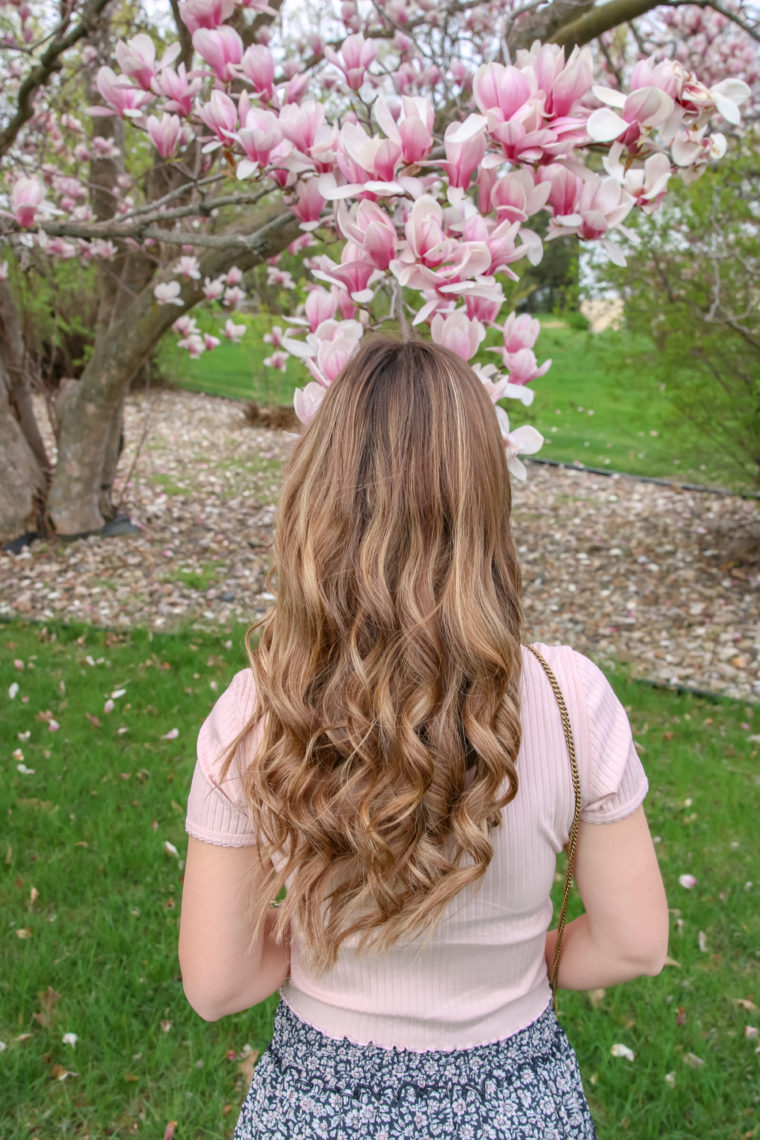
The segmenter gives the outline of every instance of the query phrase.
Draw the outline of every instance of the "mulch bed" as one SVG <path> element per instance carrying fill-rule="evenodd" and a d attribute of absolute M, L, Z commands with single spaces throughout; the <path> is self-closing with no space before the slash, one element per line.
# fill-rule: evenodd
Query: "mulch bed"
<path fill-rule="evenodd" d="M 571 644 L 600 662 L 623 661 L 640 678 L 751 700 L 760 700 L 760 513 L 757 502 L 659 486 L 621 477 L 606 478 L 580 470 L 531 465 L 528 484 L 514 487 L 514 531 L 524 571 L 526 631 L 529 640 Z M 265 585 L 280 465 L 293 446 L 293 434 L 261 424 L 274 422 L 259 410 L 255 427 L 246 422 L 244 404 L 194 393 L 163 390 L 150 397 L 132 396 L 127 407 L 126 447 L 119 469 L 125 509 L 142 528 L 138 535 L 106 538 L 95 536 L 69 543 L 37 541 L 17 555 L 0 555 L 0 614 L 37 620 L 78 620 L 113 627 L 145 626 L 164 631 L 189 623 L 209 629 L 257 619 L 269 604 Z M 147 440 L 135 461 L 134 449 L 148 418 Z"/>

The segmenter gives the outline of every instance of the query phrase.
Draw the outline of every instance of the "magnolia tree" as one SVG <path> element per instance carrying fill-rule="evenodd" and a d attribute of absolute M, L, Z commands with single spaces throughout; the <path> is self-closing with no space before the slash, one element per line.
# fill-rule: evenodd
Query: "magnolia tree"
<path fill-rule="evenodd" d="M 96 261 L 101 267 L 101 292 L 93 348 L 81 379 L 69 387 L 56 412 L 58 459 L 53 470 L 34 420 L 24 342 L 9 287 L 0 284 L 0 315 L 5 339 L 0 354 L 0 533 L 11 534 L 44 523 L 66 535 L 98 530 L 114 511 L 110 500 L 125 391 L 161 335 L 171 328 L 194 356 L 244 332 L 229 313 L 241 302 L 243 271 L 266 261 L 271 281 L 289 286 L 276 262 L 283 250 L 305 251 L 311 290 L 288 335 L 275 335 L 270 363 L 278 367 L 290 353 L 304 360 L 312 378 L 295 395 L 296 412 L 305 424 L 366 330 L 391 321 L 404 330 L 414 327 L 473 362 L 490 327 L 499 330 L 494 362 L 474 364 L 497 408 L 512 471 L 525 475 L 518 455 L 536 451 L 542 440 L 534 428 L 510 429 L 505 400 L 532 401 L 529 383 L 548 368 L 535 358 L 538 322 L 510 311 L 508 292 L 522 265 L 539 263 L 545 241 L 565 234 L 600 244 L 614 262 L 623 259 L 616 238 L 633 210 L 657 210 L 674 174 L 692 180 L 727 148 L 717 118 L 735 128 L 751 89 L 742 79 L 700 76 L 675 55 L 639 59 L 622 80 L 604 54 L 598 69 L 588 41 L 654 6 L 638 0 L 613 0 L 598 7 L 566 0 L 543 4 L 405 2 L 348 3 L 306 19 L 302 5 L 291 13 L 276 0 L 174 0 L 158 22 L 126 36 L 117 0 L 74 0 L 64 9 L 15 2 L 5 11 L 6 83 L 0 153 L 6 169 L 3 235 L 22 264 L 39 256 Z M 188 310 L 204 300 L 220 312 L 218 335 L 201 333 Z M 87 114 L 70 109 L 87 89 Z M 549 219 L 544 240 L 535 231 L 539 216 Z"/>

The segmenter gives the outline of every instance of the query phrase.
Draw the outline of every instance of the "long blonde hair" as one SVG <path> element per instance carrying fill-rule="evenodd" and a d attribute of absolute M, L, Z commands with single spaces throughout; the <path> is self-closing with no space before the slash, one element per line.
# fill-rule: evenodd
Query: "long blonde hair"
<path fill-rule="evenodd" d="M 250 657 L 257 689 L 253 723 L 263 718 L 263 734 L 245 775 L 245 790 L 263 861 L 278 853 L 283 866 L 269 881 L 273 892 L 290 879 L 275 931 L 298 930 L 300 951 L 315 970 L 329 969 L 346 937 L 360 950 L 385 951 L 398 940 L 432 933 L 453 896 L 482 877 L 493 855 L 488 833 L 501 823 L 501 809 L 516 795 L 520 729 L 518 692 L 521 664 L 520 574 L 510 531 L 510 485 L 497 417 L 479 379 L 457 356 L 432 344 L 369 338 L 328 391 L 316 418 L 294 449 L 279 501 L 275 540 L 276 604 L 261 624 L 261 641 Z"/>

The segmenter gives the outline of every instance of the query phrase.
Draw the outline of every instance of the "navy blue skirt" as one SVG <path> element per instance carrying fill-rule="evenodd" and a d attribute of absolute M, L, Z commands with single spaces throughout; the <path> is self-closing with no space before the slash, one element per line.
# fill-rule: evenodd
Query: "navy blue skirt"
<path fill-rule="evenodd" d="M 596 1134 L 581 1082 L 576 1056 L 550 1006 L 535 1022 L 508 1039 L 464 1050 L 421 1052 L 334 1040 L 302 1021 L 281 1001 L 277 1011 L 272 1042 L 259 1061 L 234 1134 L 234 1140 L 434 1140 L 595 1140 Z"/>

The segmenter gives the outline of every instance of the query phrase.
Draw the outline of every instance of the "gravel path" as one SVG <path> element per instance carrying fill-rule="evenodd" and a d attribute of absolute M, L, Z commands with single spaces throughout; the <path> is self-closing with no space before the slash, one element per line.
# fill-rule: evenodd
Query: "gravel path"
<path fill-rule="evenodd" d="M 625 660 L 637 677 L 753 700 L 760 700 L 760 513 L 757 503 L 555 467 L 532 466 L 527 485 L 514 487 L 514 529 L 524 572 L 526 625 L 529 639 L 571 644 L 600 662 Z M 120 462 L 118 491 L 133 464 L 135 446 L 149 416 L 147 441 L 139 455 L 125 495 L 125 508 L 143 529 L 139 535 L 61 543 L 36 542 L 18 555 L 0 555 L 0 613 L 38 620 L 73 619 L 111 626 L 143 625 L 166 630 L 188 621 L 206 627 L 252 620 L 267 608 L 265 580 L 280 465 L 292 446 L 292 436 L 245 425 L 241 404 L 193 393 L 161 391 L 150 398 L 132 397 L 127 408 L 127 446 Z"/>

